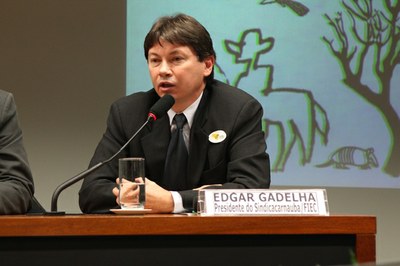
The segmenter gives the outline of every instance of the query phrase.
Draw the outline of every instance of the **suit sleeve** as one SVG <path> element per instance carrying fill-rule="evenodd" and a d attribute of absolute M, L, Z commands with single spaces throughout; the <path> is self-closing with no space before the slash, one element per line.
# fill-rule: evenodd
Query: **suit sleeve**
<path fill-rule="evenodd" d="M 117 100 L 111 105 L 108 117 L 106 130 L 98 144 L 90 163 L 90 167 L 101 162 L 104 162 L 119 152 L 117 156 L 112 160 L 107 162 L 91 174 L 85 177 L 79 192 L 79 206 L 83 213 L 101 213 L 108 212 L 112 208 L 119 208 L 115 197 L 112 192 L 113 188 L 116 187 L 116 179 L 118 176 L 118 158 L 128 157 L 129 156 L 144 157 L 140 144 L 140 135 L 144 134 L 144 130 L 133 139 L 126 148 L 120 151 L 121 148 L 143 124 L 146 120 L 149 109 L 159 97 L 154 91 L 140 92 L 127 96 L 125 96 Z"/>
<path fill-rule="evenodd" d="M 19 214 L 26 213 L 30 206 L 32 196 L 34 192 L 33 178 L 28 164 L 27 155 L 23 145 L 22 131 L 19 126 L 18 121 L 15 103 L 11 94 L 5 94 L 5 97 L 0 96 L 0 179 L 0 214 Z"/>

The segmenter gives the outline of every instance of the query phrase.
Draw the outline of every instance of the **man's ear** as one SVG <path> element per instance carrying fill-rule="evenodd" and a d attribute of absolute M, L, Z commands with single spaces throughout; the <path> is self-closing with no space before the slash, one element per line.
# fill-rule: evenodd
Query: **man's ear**
<path fill-rule="evenodd" d="M 209 76 L 212 72 L 214 64 L 215 64 L 215 60 L 214 56 L 210 56 L 205 59 L 204 60 L 205 67 L 204 71 L 204 75 L 205 77 Z"/>

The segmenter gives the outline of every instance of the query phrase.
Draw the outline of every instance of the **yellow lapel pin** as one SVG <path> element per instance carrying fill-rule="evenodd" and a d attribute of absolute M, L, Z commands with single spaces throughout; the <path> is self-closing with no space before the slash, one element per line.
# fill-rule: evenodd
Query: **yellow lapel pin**
<path fill-rule="evenodd" d="M 225 140 L 227 135 L 226 134 L 223 130 L 219 130 L 212 132 L 209 136 L 209 141 L 212 143 L 219 143 Z"/>

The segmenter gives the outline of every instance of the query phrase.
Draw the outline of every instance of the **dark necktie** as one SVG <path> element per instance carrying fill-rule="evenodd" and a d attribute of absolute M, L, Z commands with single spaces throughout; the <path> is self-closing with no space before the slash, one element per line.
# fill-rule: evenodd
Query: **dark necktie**
<path fill-rule="evenodd" d="M 176 125 L 176 129 L 171 133 L 171 137 L 169 145 L 165 164 L 164 179 L 165 188 L 169 190 L 174 190 L 178 191 L 186 189 L 186 181 L 187 167 L 188 153 L 187 148 L 185 144 L 183 133 L 183 128 L 186 122 L 186 118 L 184 114 L 176 114 L 174 118 Z"/>

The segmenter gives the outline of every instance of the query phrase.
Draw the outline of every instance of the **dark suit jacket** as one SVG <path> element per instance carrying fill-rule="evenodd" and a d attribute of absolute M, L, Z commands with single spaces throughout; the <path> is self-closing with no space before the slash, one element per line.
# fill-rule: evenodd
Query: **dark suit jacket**
<path fill-rule="evenodd" d="M 193 209 L 197 193 L 191 189 L 207 184 L 223 184 L 222 188 L 269 188 L 270 176 L 269 156 L 266 152 L 266 145 L 263 132 L 261 128 L 262 108 L 258 101 L 243 91 L 220 82 L 216 81 L 207 86 L 194 117 L 190 135 L 188 171 L 188 190 L 179 191 L 183 199 L 184 208 Z M 118 100 L 111 107 L 106 130 L 89 165 L 93 165 L 108 158 L 120 149 L 123 144 L 131 137 L 146 120 L 150 108 L 160 98 L 153 89 L 146 92 L 135 93 Z M 146 177 L 162 186 L 164 166 L 170 135 L 169 117 L 165 115 L 142 130 L 119 157 L 132 157 L 136 156 L 145 157 L 146 163 Z M 118 172 L 118 160 L 116 159 L 102 167 L 96 172 L 85 178 L 81 188 L 79 202 L 82 211 L 86 213 L 101 211 L 116 207 L 115 198 L 112 192 Z M 219 143 L 210 143 L 209 134 L 217 130 L 222 130 L 226 132 L 227 136 L 225 140 Z"/>
<path fill-rule="evenodd" d="M 34 192 L 33 182 L 31 172 L 28 164 L 27 157 L 22 140 L 22 133 L 18 123 L 16 108 L 12 94 L 4 91 L 0 90 L 0 214 L 18 214 L 27 212 L 31 203 L 31 199 Z"/>

